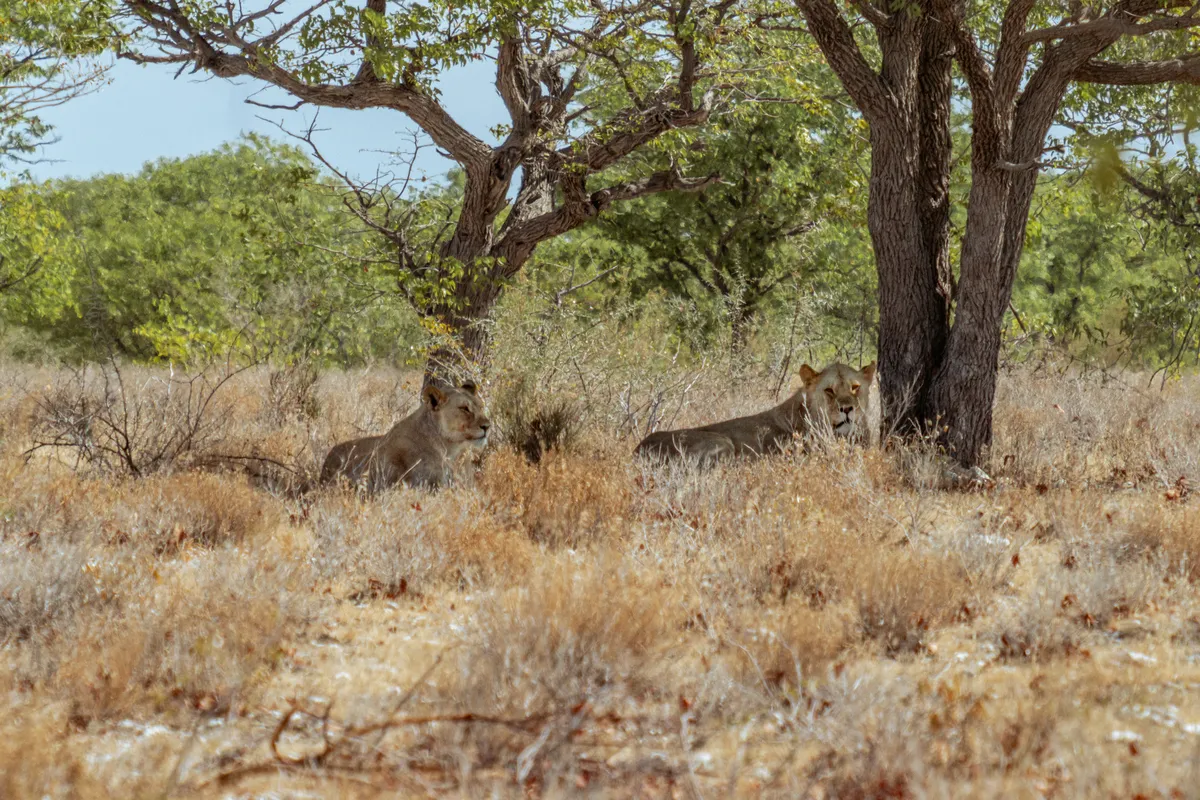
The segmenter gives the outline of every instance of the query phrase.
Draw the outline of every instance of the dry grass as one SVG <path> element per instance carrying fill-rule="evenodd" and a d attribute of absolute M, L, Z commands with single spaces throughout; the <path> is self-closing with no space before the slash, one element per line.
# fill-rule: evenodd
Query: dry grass
<path fill-rule="evenodd" d="M 646 467 L 629 454 L 648 423 L 688 424 L 769 405 L 769 379 L 744 383 L 761 389 L 731 393 L 720 374 L 660 363 L 633 347 L 622 362 L 579 361 L 579 370 L 557 369 L 553 350 L 540 373 L 504 373 L 503 381 L 542 380 L 550 388 L 510 414 L 513 437 L 462 469 L 460 486 L 434 494 L 401 488 L 370 500 L 339 491 L 276 493 L 263 465 L 302 482 L 336 439 L 381 431 L 409 410 L 419 377 L 382 370 L 314 375 L 305 367 L 243 372 L 221 388 L 221 409 L 189 451 L 138 478 L 50 447 L 23 458 L 45 424 L 45 397 L 69 408 L 83 388 L 72 374 L 7 368 L 0 387 L 0 681 L 7 706 L 0 728 L 0 795 L 5 797 L 270 796 L 924 797 L 928 796 L 1189 797 L 1198 783 L 1200 644 L 1200 522 L 1191 488 L 1200 446 L 1195 383 L 1133 393 L 1110 381 L 1044 372 L 1003 376 L 991 470 L 999 484 L 985 493 L 939 493 L 929 451 L 884 452 L 819 442 L 807 453 L 702 471 Z M 527 453 L 532 422 L 557 399 L 572 403 L 585 423 Z M 145 371 L 139 408 L 170 410 Z"/>

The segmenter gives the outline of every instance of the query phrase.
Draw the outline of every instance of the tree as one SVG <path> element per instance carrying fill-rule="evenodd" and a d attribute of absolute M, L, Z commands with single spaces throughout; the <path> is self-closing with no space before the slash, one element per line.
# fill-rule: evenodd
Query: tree
<path fill-rule="evenodd" d="M 65 102 L 94 88 L 105 69 L 92 58 L 114 40 L 109 7 L 105 2 L 82 0 L 0 0 L 0 180 L 6 179 L 5 169 L 35 161 L 37 151 L 52 140 L 52 128 L 40 117 L 41 112 Z M 46 213 L 26 186 L 10 185 L 0 188 L 0 298 L 42 271 L 55 244 L 54 231 L 62 223 Z"/>
<path fill-rule="evenodd" d="M 1144 239 L 1173 257 L 1156 266 L 1159 279 L 1136 285 L 1126 294 L 1129 311 L 1121 326 L 1130 343 L 1138 349 L 1141 360 L 1166 376 L 1179 370 L 1183 363 L 1200 361 L 1200 173 L 1195 145 L 1185 135 L 1183 147 L 1175 148 L 1173 154 L 1165 147 L 1150 147 L 1151 154 L 1140 163 L 1128 166 L 1120 161 L 1109 160 L 1106 165 L 1112 168 L 1124 196 L 1131 197 L 1131 216 L 1141 224 Z"/>
<path fill-rule="evenodd" d="M 110 4 L 99 0 L 0 0 L 0 169 L 11 162 L 28 162 L 38 149 L 50 141 L 51 127 L 39 116 L 40 112 L 63 103 L 94 88 L 106 69 L 92 58 L 113 41 Z"/>
<path fill-rule="evenodd" d="M 1134 359 L 1144 351 L 1145 343 L 1123 348 L 1117 340 L 1127 316 L 1128 297 L 1153 281 L 1154 274 L 1173 260 L 1166 248 L 1148 247 L 1150 236 L 1139 236 L 1139 223 L 1129 214 L 1129 192 L 1102 190 L 1088 175 L 1074 171 L 1043 177 L 1035 195 L 1021 266 L 1014 285 L 1011 328 L 1087 358 L 1115 353 Z"/>
<path fill-rule="evenodd" d="M 717 299 L 719 315 L 728 323 L 733 352 L 740 352 L 770 298 L 780 285 L 811 277 L 813 265 L 803 256 L 801 242 L 821 224 L 844 219 L 856 207 L 862 140 L 854 135 L 861 122 L 835 101 L 840 98 L 824 65 L 817 63 L 790 97 L 788 86 L 778 82 L 761 87 L 772 93 L 771 102 L 748 102 L 694 133 L 689 148 L 693 172 L 722 175 L 721 182 L 696 195 L 661 195 L 628 204 L 606 217 L 605 231 L 616 240 L 642 247 L 652 262 L 634 278 L 632 290 L 639 295 L 658 285 L 703 305 Z M 670 158 L 649 147 L 637 160 Z M 792 65 L 805 56 L 793 49 Z"/>
<path fill-rule="evenodd" d="M 879 357 L 885 429 L 925 429 L 935 423 L 944 446 L 967 466 L 980 462 L 990 438 L 1001 331 L 1024 241 L 1029 212 L 1050 130 L 1072 89 L 1091 84 L 1133 86 L 1200 81 L 1200 54 L 1188 50 L 1189 32 L 1200 25 L 1200 18 L 1188 5 L 1170 0 L 1117 0 L 1104 10 L 1072 2 L 1038 5 L 1032 0 L 972 5 L 954 0 L 921 0 L 900 4 L 854 0 L 853 20 L 831 0 L 794 0 L 812 35 L 870 127 L 872 167 L 868 216 L 879 276 L 880 326 Z M 971 108 L 971 183 L 956 279 L 951 267 L 948 190 L 951 155 L 950 118 L 953 93 L 953 62 L 959 66 Z M 877 67 L 867 58 L 878 51 Z"/>
<path fill-rule="evenodd" d="M 669 0 L 663 3 L 504 2 L 439 0 L 427 3 L 366 0 L 365 7 L 346 0 L 319 0 L 294 16 L 285 16 L 283 0 L 230 4 L 213 0 L 159 3 L 154 0 L 119 0 L 132 21 L 134 38 L 119 55 L 143 63 L 190 65 L 224 78 L 251 77 L 292 95 L 292 107 L 387 108 L 405 115 L 463 170 L 463 195 L 433 253 L 413 246 L 405 213 L 395 218 L 396 227 L 383 230 L 412 281 L 450 287 L 432 295 L 420 310 L 458 337 L 469 360 L 482 359 L 486 348 L 484 322 L 506 282 L 520 270 L 540 243 L 578 227 L 616 203 L 668 190 L 698 190 L 712 182 L 712 176 L 686 177 L 673 168 L 610 183 L 597 176 L 664 132 L 705 123 L 717 96 L 702 68 L 730 20 L 734 0 Z M 447 112 L 434 83 L 450 67 L 481 58 L 495 62 L 495 86 L 511 118 L 494 147 L 468 131 Z M 627 98 L 618 112 L 601 115 L 580 101 L 590 76 L 597 81 L 619 81 Z M 356 187 L 351 202 L 369 206 L 373 201 Z M 510 190 L 519 173 L 519 187 L 510 203 Z M 671 79 L 658 81 L 665 67 Z"/>
<path fill-rule="evenodd" d="M 356 219 L 345 210 L 304 153 L 254 136 L 210 153 L 149 163 L 136 175 L 103 175 L 85 180 L 61 180 L 42 187 L 21 183 L 9 191 L 26 201 L 0 214 L 0 245 L 8 243 L 23 261 L 38 253 L 48 268 L 14 287 L 0 305 L 0 319 L 43 336 L 61 355 L 82 359 L 102 358 L 112 352 L 138 361 L 168 359 L 179 363 L 234 352 L 285 359 L 296 357 L 347 364 L 375 355 L 397 357 L 420 333 L 414 324 L 374 301 L 387 292 L 386 275 L 361 272 L 371 255 Z M 55 223 L 50 236 L 34 235 Z"/>

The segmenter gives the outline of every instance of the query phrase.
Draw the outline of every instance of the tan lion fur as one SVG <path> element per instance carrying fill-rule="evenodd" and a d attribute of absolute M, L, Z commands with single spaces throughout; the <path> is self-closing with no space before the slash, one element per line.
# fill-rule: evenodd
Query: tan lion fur
<path fill-rule="evenodd" d="M 663 459 L 680 458 L 693 459 L 705 464 L 729 457 L 755 457 L 784 450 L 796 437 L 814 429 L 824 428 L 830 430 L 834 436 L 862 440 L 867 432 L 866 412 L 876 365 L 872 362 L 858 370 L 836 362 L 818 372 L 805 363 L 798 371 L 803 384 L 793 395 L 777 406 L 760 413 L 693 428 L 656 432 L 645 437 L 636 449 L 635 454 Z"/>
<path fill-rule="evenodd" d="M 471 446 L 485 446 L 490 422 L 474 383 L 465 383 L 462 387 L 445 390 L 433 385 L 423 388 L 420 408 L 381 436 L 367 437 L 340 443 L 328 452 L 321 471 L 320 482 L 324 484 L 343 479 L 372 493 L 388 488 L 402 480 L 410 486 L 439 488 L 451 482 L 453 465 L 463 450 Z"/>

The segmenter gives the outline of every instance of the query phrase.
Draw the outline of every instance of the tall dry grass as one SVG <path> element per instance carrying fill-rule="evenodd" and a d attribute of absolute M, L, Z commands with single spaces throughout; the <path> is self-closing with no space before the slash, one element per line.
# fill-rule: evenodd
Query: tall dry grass
<path fill-rule="evenodd" d="M 771 373 L 735 382 L 726 366 L 685 365 L 637 347 L 605 361 L 600 338 L 567 348 L 552 341 L 539 364 L 501 363 L 489 392 L 524 392 L 483 458 L 461 464 L 457 486 L 435 494 L 401 487 L 371 499 L 332 490 L 295 492 L 335 440 L 383 431 L 413 406 L 420 377 L 383 369 L 352 372 L 244 371 L 221 387 L 219 414 L 188 453 L 139 476 L 50 447 L 33 451 L 50 395 L 68 406 L 86 388 L 71 373 L 6 367 L 0 389 L 0 681 L 8 711 L 0 725 L 0 794 L 6 797 L 208 796 L 213 794 L 675 797 L 1190 796 L 1200 727 L 1197 582 L 1200 544 L 1192 483 L 1200 436 L 1192 381 L 1149 392 L 1083 376 L 1018 370 L 1002 376 L 990 468 L 998 486 L 974 493 L 938 490 L 936 454 L 926 448 L 886 451 L 816 441 L 808 451 L 705 470 L 637 463 L 630 452 L 647 425 L 692 423 L 759 409 L 776 401 Z M 579 424 L 529 457 L 530 421 L 570 405 Z M 148 396 L 164 431 L 172 430 L 171 408 Z M 139 382 L 153 396 L 163 383 Z"/>

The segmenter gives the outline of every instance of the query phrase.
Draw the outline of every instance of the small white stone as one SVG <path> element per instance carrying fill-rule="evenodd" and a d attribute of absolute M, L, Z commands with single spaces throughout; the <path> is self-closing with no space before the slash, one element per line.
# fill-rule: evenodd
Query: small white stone
<path fill-rule="evenodd" d="M 1129 651 L 1128 654 L 1130 660 L 1143 665 L 1152 665 L 1157 663 L 1157 658 L 1137 651 Z"/>

